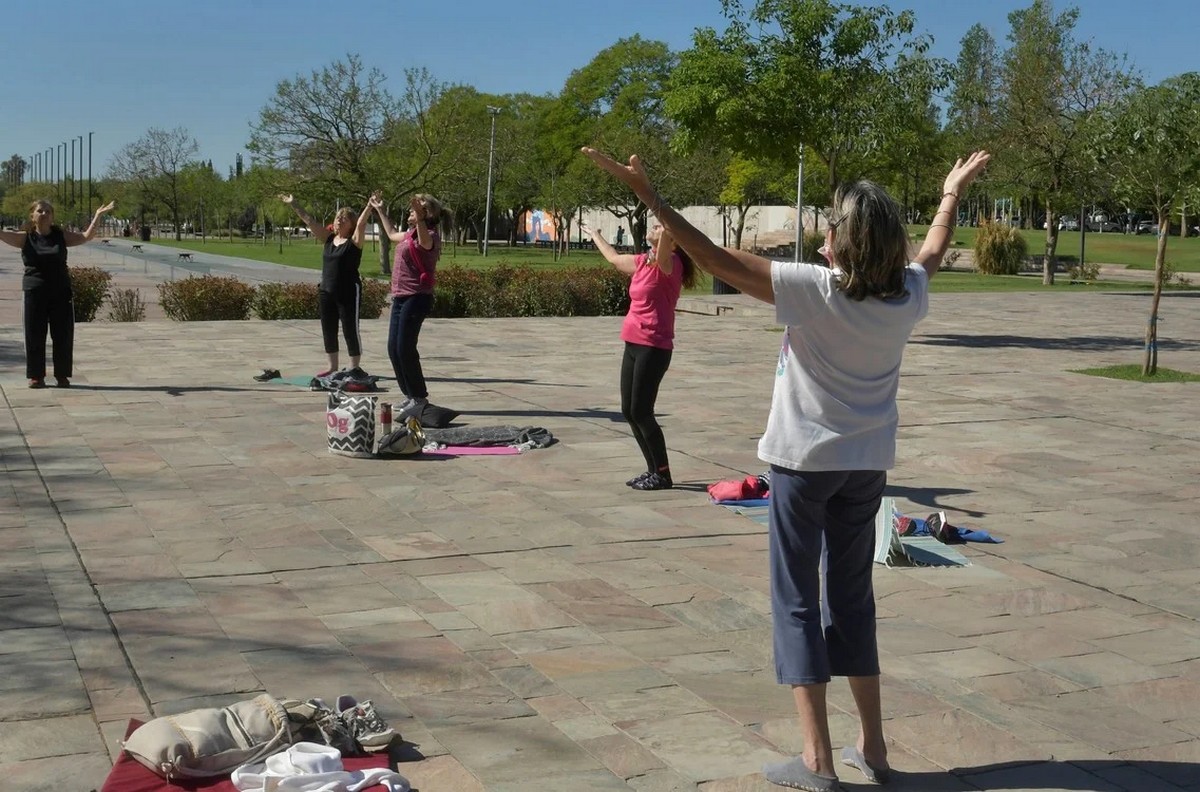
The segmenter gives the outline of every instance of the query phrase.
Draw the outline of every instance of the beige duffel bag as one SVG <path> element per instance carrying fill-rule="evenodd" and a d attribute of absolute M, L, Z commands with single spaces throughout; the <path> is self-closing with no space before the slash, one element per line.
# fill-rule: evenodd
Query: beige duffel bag
<path fill-rule="evenodd" d="M 287 748 L 292 742 L 288 713 L 280 702 L 264 693 L 252 700 L 239 702 L 223 708 L 196 709 L 176 715 L 158 717 L 137 728 L 123 744 L 123 749 L 139 762 L 167 779 L 226 775 L 243 764 L 260 761 Z"/>

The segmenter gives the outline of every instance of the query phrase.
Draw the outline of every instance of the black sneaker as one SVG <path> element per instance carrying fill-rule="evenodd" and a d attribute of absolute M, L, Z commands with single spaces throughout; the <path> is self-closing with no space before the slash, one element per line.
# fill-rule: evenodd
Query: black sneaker
<path fill-rule="evenodd" d="M 626 482 L 626 486 L 633 487 L 637 484 L 653 474 L 649 471 L 645 471 L 630 479 Z"/>
<path fill-rule="evenodd" d="M 355 367 L 348 369 L 346 373 L 349 377 L 356 379 L 367 379 L 369 376 L 367 372 L 360 367 L 356 366 Z"/>
<path fill-rule="evenodd" d="M 261 374 L 253 376 L 253 379 L 260 382 L 265 382 L 277 378 L 281 378 L 281 372 L 276 369 L 264 369 Z"/>
<path fill-rule="evenodd" d="M 644 491 L 661 490 L 673 488 L 673 482 L 669 473 L 663 472 L 655 472 L 649 474 L 644 478 L 630 485 L 635 490 Z"/>

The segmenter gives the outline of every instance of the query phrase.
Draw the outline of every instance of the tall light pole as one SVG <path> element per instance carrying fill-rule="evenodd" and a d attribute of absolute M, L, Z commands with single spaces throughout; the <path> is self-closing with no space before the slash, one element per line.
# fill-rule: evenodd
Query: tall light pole
<path fill-rule="evenodd" d="M 92 212 L 91 208 L 92 190 L 92 140 L 93 132 L 89 132 L 88 135 L 88 216 L 90 217 Z"/>
<path fill-rule="evenodd" d="M 485 224 L 483 244 L 483 256 L 487 257 L 490 231 L 490 217 L 492 198 L 493 160 L 494 162 L 495 139 L 496 119 L 501 110 L 499 107 L 487 106 L 487 111 L 491 117 L 491 128 L 488 171 L 485 217 Z"/>
<path fill-rule="evenodd" d="M 803 198 L 804 154 L 804 146 L 802 143 L 799 147 L 798 181 L 797 188 L 797 220 L 795 244 L 794 262 L 801 262 L 801 256 L 803 236 L 803 209 L 804 205 Z"/>

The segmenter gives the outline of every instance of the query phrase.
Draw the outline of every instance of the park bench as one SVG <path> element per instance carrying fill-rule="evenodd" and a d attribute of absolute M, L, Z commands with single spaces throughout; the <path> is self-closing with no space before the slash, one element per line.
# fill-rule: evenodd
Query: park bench
<path fill-rule="evenodd" d="M 183 261 L 192 261 L 192 253 L 188 252 L 182 252 L 178 254 L 178 260 Z"/>
<path fill-rule="evenodd" d="M 140 244 L 133 244 L 131 247 L 131 251 L 134 252 L 142 252 L 142 245 Z"/>

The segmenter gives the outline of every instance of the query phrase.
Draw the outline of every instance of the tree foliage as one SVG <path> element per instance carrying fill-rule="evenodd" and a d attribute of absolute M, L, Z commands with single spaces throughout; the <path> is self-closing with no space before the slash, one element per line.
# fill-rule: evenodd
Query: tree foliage
<path fill-rule="evenodd" d="M 949 66 L 944 61 L 923 57 L 930 39 L 913 34 L 916 19 L 910 11 L 895 13 L 885 6 L 863 7 L 822 0 L 758 0 L 747 15 L 738 0 L 722 0 L 729 27 L 721 34 L 708 27 L 695 31 L 692 48 L 682 53 L 666 97 L 666 111 L 680 126 L 677 144 L 686 149 L 707 136 L 742 157 L 795 163 L 798 146 L 814 149 L 827 168 L 826 196 L 830 195 L 845 173 L 862 173 L 864 161 L 893 140 L 898 130 L 912 128 L 914 107 L 923 108 L 932 92 L 946 83 Z"/>
<path fill-rule="evenodd" d="M 186 197 L 181 188 L 181 173 L 198 151 L 198 143 L 183 126 L 170 130 L 150 127 L 145 136 L 125 146 L 114 155 L 109 171 L 109 177 L 133 184 L 143 207 L 155 204 L 163 206 L 171 216 L 176 238 L 180 239 L 181 211 Z"/>
<path fill-rule="evenodd" d="M 1128 95 L 1104 117 L 1095 150 L 1098 166 L 1112 175 L 1115 191 L 1128 205 L 1149 207 L 1154 210 L 1158 223 L 1158 241 L 1155 260 L 1155 289 L 1147 326 L 1143 375 L 1153 375 L 1157 369 L 1157 330 L 1159 305 L 1165 274 L 1166 255 L 1172 210 L 1181 204 L 1200 179 L 1200 73 L 1191 72 L 1167 80 L 1157 86 L 1139 88 Z"/>

